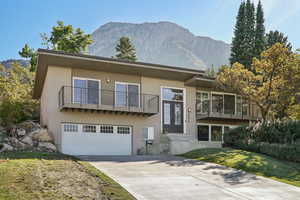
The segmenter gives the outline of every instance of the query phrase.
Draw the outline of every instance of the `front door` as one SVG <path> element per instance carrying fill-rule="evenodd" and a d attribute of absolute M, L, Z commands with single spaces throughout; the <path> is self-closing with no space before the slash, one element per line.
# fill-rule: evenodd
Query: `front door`
<path fill-rule="evenodd" d="M 184 94 L 183 90 L 179 89 L 167 88 L 163 88 L 162 93 L 162 97 L 163 127 L 163 131 L 166 133 L 183 133 L 184 131 L 184 112 L 183 108 L 184 102 Z"/>
<path fill-rule="evenodd" d="M 164 101 L 163 102 L 163 125 L 164 131 L 168 133 L 183 133 L 183 104 L 182 102 Z"/>

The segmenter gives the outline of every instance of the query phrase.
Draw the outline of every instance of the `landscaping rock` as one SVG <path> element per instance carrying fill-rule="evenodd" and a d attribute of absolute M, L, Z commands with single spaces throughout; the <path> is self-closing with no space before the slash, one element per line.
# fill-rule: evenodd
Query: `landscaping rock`
<path fill-rule="evenodd" d="M 21 137 L 26 135 L 26 130 L 22 128 L 18 128 L 16 131 L 17 136 Z"/>
<path fill-rule="evenodd" d="M 21 128 L 27 131 L 25 132 L 28 133 L 32 132 L 41 128 L 39 124 L 32 121 L 24 121 L 26 122 L 21 122 L 23 123 L 16 125 L 19 127 L 17 128 Z"/>
<path fill-rule="evenodd" d="M 10 144 L 14 147 L 15 147 L 16 150 L 23 150 L 27 148 L 29 148 L 27 147 L 29 146 L 15 138 L 10 138 L 9 141 L 10 139 Z"/>
<path fill-rule="evenodd" d="M 4 143 L 0 145 L 3 147 L 0 149 L 0 154 L 2 152 L 9 151 L 13 151 L 14 149 L 11 145 Z"/>
<path fill-rule="evenodd" d="M 40 129 L 40 130 L 36 132 L 32 135 L 32 139 L 40 142 L 52 142 L 53 140 L 51 136 L 48 132 L 47 129 Z"/>
<path fill-rule="evenodd" d="M 39 142 L 38 147 L 40 150 L 50 152 L 56 152 L 57 150 L 56 146 L 53 144 L 49 142 Z"/>
<path fill-rule="evenodd" d="M 33 146 L 33 142 L 31 138 L 32 137 L 26 136 L 21 140 L 21 142 L 31 146 Z"/>

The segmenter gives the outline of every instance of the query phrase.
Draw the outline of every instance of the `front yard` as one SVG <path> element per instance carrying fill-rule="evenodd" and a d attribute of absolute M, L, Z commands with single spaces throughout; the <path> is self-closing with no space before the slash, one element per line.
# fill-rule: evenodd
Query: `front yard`
<path fill-rule="evenodd" d="M 0 156 L 0 199 L 11 200 L 24 200 L 43 199 L 47 200 L 72 199 L 93 199 L 110 200 L 133 199 L 135 198 L 119 185 L 107 176 L 89 164 L 68 156 L 56 153 L 2 153 Z"/>
<path fill-rule="evenodd" d="M 279 160 L 265 155 L 246 151 L 241 150 L 237 150 L 229 148 L 214 148 L 212 149 L 201 149 L 192 151 L 182 155 L 182 156 L 187 158 L 200 160 L 202 161 L 211 162 L 230 167 L 243 170 L 257 175 L 262 176 L 293 185 L 300 187 L 300 163 L 297 163 Z"/>

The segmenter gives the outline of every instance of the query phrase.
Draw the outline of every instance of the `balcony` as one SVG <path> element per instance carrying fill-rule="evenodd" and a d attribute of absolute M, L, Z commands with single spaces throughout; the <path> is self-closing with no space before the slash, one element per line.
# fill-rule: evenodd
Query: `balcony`
<path fill-rule="evenodd" d="M 197 120 L 206 119 L 221 119 L 242 120 L 255 120 L 260 118 L 259 114 L 256 112 L 250 112 L 250 108 L 249 104 L 236 104 L 233 102 L 229 102 L 205 100 L 206 101 L 203 101 L 197 102 L 197 109 L 196 116 Z"/>
<path fill-rule="evenodd" d="M 81 88 L 77 87 L 63 86 L 59 92 L 59 106 L 60 110 L 80 110 L 101 112 L 106 113 L 134 114 L 146 116 L 150 116 L 159 113 L 159 95 L 154 95 L 137 93 L 127 92 L 122 92 L 110 90 L 101 90 L 93 88 Z"/>

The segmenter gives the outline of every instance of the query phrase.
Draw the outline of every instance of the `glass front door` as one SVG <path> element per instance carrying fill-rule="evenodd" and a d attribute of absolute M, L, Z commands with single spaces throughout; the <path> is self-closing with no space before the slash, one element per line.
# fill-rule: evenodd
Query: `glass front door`
<path fill-rule="evenodd" d="M 163 102 L 163 128 L 165 132 L 170 133 L 183 133 L 183 102 L 164 101 Z"/>
<path fill-rule="evenodd" d="M 162 103 L 163 123 L 163 131 L 167 133 L 183 133 L 184 131 L 184 116 L 183 111 L 184 113 L 183 107 L 184 101 L 183 90 L 170 88 L 163 88 L 162 91 Z"/>

